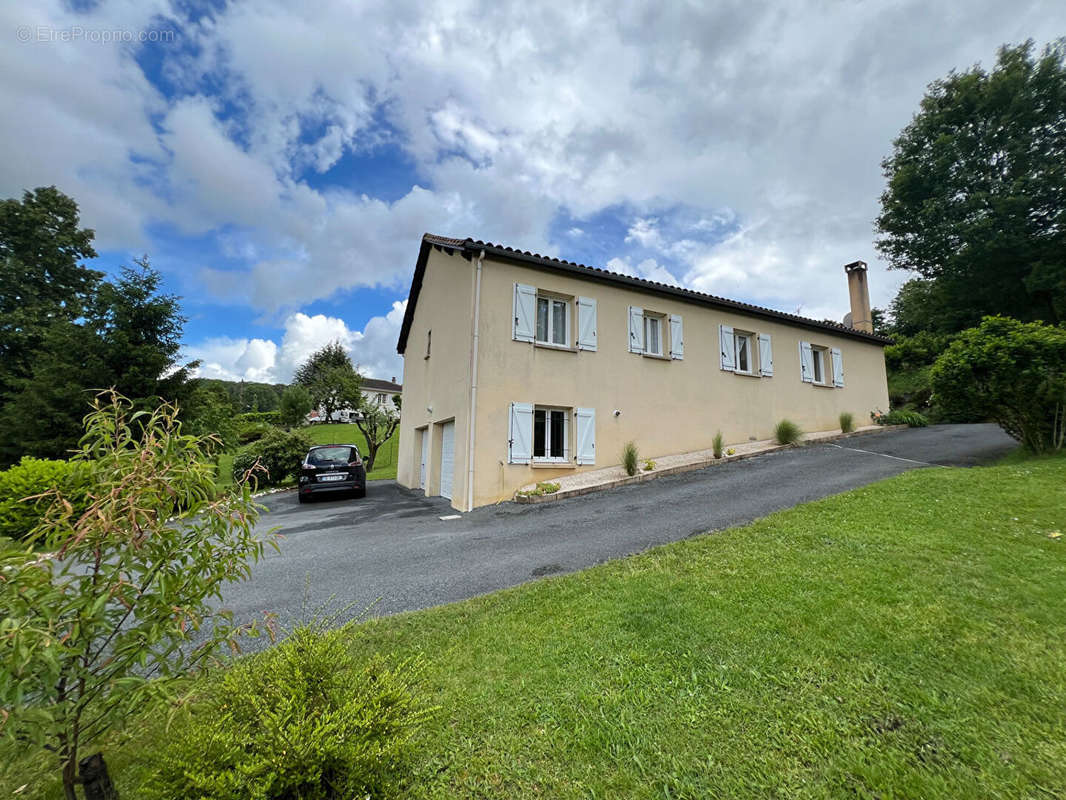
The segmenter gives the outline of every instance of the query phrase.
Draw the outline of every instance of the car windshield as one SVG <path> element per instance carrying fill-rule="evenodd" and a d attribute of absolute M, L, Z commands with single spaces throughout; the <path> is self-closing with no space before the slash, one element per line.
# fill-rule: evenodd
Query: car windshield
<path fill-rule="evenodd" d="M 348 463 L 357 459 L 357 452 L 354 448 L 345 446 L 317 448 L 309 452 L 307 460 L 310 464 L 317 465 L 340 463 Z"/>

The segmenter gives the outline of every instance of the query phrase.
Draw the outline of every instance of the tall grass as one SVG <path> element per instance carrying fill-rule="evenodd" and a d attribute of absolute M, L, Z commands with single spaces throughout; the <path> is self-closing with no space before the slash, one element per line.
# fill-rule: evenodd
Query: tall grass
<path fill-rule="evenodd" d="M 632 476 L 636 474 L 638 469 L 639 453 L 637 446 L 632 440 L 624 444 L 622 455 L 622 465 L 627 475 Z"/>
<path fill-rule="evenodd" d="M 852 413 L 848 412 L 842 412 L 839 416 L 839 423 L 842 433 L 849 433 L 854 431 L 854 418 Z"/>
<path fill-rule="evenodd" d="M 715 435 L 713 439 L 713 452 L 714 458 L 719 459 L 723 457 L 724 438 L 722 432 L 719 430 Z"/>
<path fill-rule="evenodd" d="M 797 424 L 787 419 L 783 419 L 775 426 L 774 437 L 777 442 L 782 445 L 789 445 L 796 444 L 800 439 L 802 432 Z"/>

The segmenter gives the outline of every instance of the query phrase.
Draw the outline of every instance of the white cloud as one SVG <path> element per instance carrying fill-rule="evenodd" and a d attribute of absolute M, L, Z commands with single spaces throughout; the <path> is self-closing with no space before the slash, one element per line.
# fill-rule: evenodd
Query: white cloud
<path fill-rule="evenodd" d="M 394 351 L 407 301 L 397 301 L 386 315 L 372 317 L 361 331 L 350 329 L 344 320 L 322 314 L 310 315 L 295 312 L 286 318 L 280 346 L 272 340 L 216 337 L 185 348 L 186 359 L 202 361 L 197 375 L 201 377 L 252 381 L 290 383 L 295 370 L 313 353 L 331 342 L 339 342 L 346 350 L 359 371 L 363 376 L 388 379 L 402 376 L 402 358 Z"/>
<path fill-rule="evenodd" d="M 928 81 L 979 61 L 990 64 L 1000 43 L 1057 37 L 1066 26 L 1066 6 L 1061 3 L 933 0 L 830 4 L 820 2 L 587 5 L 469 0 L 292 3 L 285 0 L 232 2 L 181 29 L 182 46 L 156 46 L 174 97 L 166 98 L 145 78 L 130 47 L 95 43 L 16 43 L 0 48 L 0 101 L 10 112 L 0 123 L 0 190 L 6 196 L 53 182 L 77 199 L 102 248 L 150 250 L 152 223 L 218 239 L 220 251 L 247 259 L 245 269 L 223 270 L 206 263 L 194 279 L 216 296 L 288 317 L 312 301 L 360 287 L 402 287 L 410 274 L 421 232 L 471 235 L 567 258 L 548 234 L 561 210 L 590 235 L 582 220 L 613 206 L 635 209 L 626 239 L 649 252 L 631 256 L 619 242 L 615 255 L 641 259 L 631 270 L 664 280 L 672 268 L 698 288 L 837 318 L 847 308 L 841 265 L 859 257 L 871 262 L 874 303 L 883 304 L 900 278 L 886 275 L 874 252 L 872 224 L 883 182 L 878 163 L 916 109 Z M 181 15 L 165 1 L 105 0 L 84 13 L 47 1 L 0 6 L 0 27 L 12 32 L 20 25 L 142 28 Z M 364 151 L 385 137 L 405 151 L 418 178 L 395 203 L 364 194 L 360 176 L 331 190 L 313 188 L 300 178 L 301 170 L 326 171 L 349 151 Z M 696 210 L 688 233 L 671 225 L 671 208 Z M 700 233 L 736 227 L 738 231 L 716 246 Z M 243 369 L 257 370 L 267 354 L 258 352 Z M 218 340 L 219 353 L 230 353 L 234 342 Z M 287 370 L 279 351 L 271 370 Z M 239 369 L 228 356 L 218 369 Z"/>

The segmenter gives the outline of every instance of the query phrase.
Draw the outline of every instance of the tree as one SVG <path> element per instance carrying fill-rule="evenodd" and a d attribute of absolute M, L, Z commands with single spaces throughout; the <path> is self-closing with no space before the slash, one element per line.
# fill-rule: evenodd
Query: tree
<path fill-rule="evenodd" d="M 314 406 L 323 409 L 327 420 L 332 419 L 333 413 L 342 408 L 358 409 L 362 403 L 361 386 L 361 378 L 355 370 L 347 353 L 339 342 L 331 342 L 311 355 L 295 372 L 294 382 L 305 387 L 310 393 Z"/>
<path fill-rule="evenodd" d="M 193 387 L 182 415 L 184 419 L 184 430 L 188 433 L 199 436 L 217 436 L 221 450 L 232 450 L 238 443 L 239 427 L 236 410 L 225 389 L 217 384 L 203 382 L 198 379 L 193 382 Z"/>
<path fill-rule="evenodd" d="M 92 245 L 93 230 L 79 228 L 78 205 L 53 186 L 25 192 L 21 201 L 13 198 L 0 201 L 0 356 L 0 395 L 6 393 L 14 379 L 27 376 L 47 330 L 55 320 L 72 321 L 79 317 L 103 275 L 78 264 L 79 260 L 97 257 Z"/>
<path fill-rule="evenodd" d="M 914 271 L 930 285 L 914 286 L 907 307 L 921 306 L 922 323 L 942 332 L 954 332 L 977 324 L 985 314 L 1005 314 L 1027 321 L 1040 319 L 1056 322 L 1066 318 L 1066 40 L 1061 40 L 1035 57 L 1032 43 L 1000 49 L 995 67 L 990 73 L 979 67 L 935 81 L 922 101 L 920 111 L 895 141 L 893 152 L 882 164 L 888 185 L 881 199 L 878 248 L 894 268 Z"/>
<path fill-rule="evenodd" d="M 303 424 L 313 405 L 311 394 L 304 386 L 297 384 L 286 388 L 281 398 L 280 412 L 282 423 L 290 427 L 295 427 Z"/>
<path fill-rule="evenodd" d="M 994 420 L 1011 436 L 1036 453 L 1062 449 L 1066 435 L 1066 329 L 1035 323 L 1024 323 L 1005 317 L 986 317 L 979 327 L 962 332 L 938 360 L 932 369 L 932 385 L 939 402 L 951 412 Z"/>
<path fill-rule="evenodd" d="M 135 412 L 131 401 L 112 393 L 96 398 L 75 460 L 89 472 L 88 509 L 78 516 L 58 489 L 30 545 L 6 544 L 0 551 L 0 603 L 5 615 L 0 627 L 0 735 L 34 743 L 56 752 L 67 799 L 74 798 L 79 754 L 86 745 L 119 726 L 126 715 L 141 712 L 148 702 L 173 696 L 179 681 L 239 633 L 228 613 L 212 609 L 226 583 L 248 577 L 251 563 L 262 555 L 264 545 L 254 534 L 257 510 L 247 488 L 215 500 L 214 468 L 205 455 L 206 440 L 180 433 L 176 407 L 166 403 L 151 411 Z M 42 547 L 57 556 L 40 557 Z"/>
<path fill-rule="evenodd" d="M 373 468 L 377 453 L 381 446 L 392 436 L 400 422 L 400 417 L 393 412 L 381 406 L 367 404 L 362 413 L 361 418 L 356 418 L 356 425 L 363 434 L 367 444 L 368 452 L 366 460 L 366 471 L 370 472 Z"/>
<path fill-rule="evenodd" d="M 88 302 L 80 321 L 53 320 L 45 330 L 28 376 L 15 379 L 0 414 L 0 461 L 10 464 L 26 454 L 47 458 L 65 458 L 77 446 L 83 420 L 95 393 L 110 385 L 145 408 L 151 406 L 153 397 L 182 402 L 190 390 L 187 384 L 191 365 L 178 366 L 183 321 L 177 297 L 159 292 L 161 278 L 145 259 L 139 259 L 134 268 L 124 268 L 118 280 L 99 284 L 97 296 Z"/>

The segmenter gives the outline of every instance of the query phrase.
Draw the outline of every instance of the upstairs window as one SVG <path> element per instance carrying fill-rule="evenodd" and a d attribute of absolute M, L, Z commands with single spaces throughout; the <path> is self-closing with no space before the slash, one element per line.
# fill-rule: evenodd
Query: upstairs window
<path fill-rule="evenodd" d="M 547 296 L 537 295 L 536 342 L 559 346 L 569 346 L 570 305 L 568 301 Z"/>
<path fill-rule="evenodd" d="M 644 318 L 645 338 L 645 348 L 644 352 L 648 354 L 662 356 L 662 321 L 659 317 L 645 314 Z"/>

